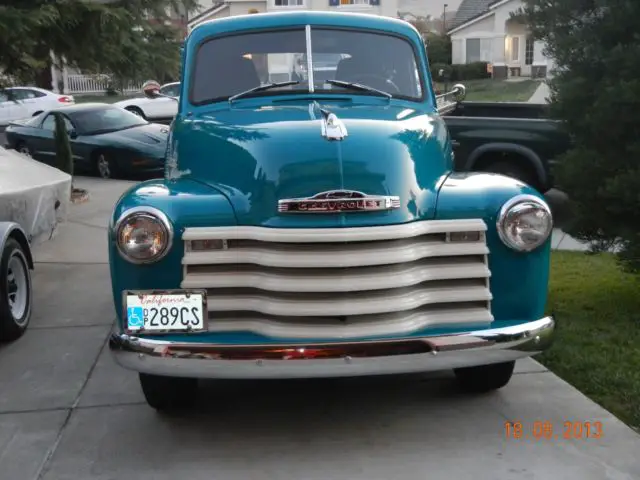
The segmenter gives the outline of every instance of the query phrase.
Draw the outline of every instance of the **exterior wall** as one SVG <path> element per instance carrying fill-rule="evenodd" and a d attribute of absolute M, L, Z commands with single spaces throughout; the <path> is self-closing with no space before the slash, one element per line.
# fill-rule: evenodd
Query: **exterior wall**
<path fill-rule="evenodd" d="M 237 1 L 229 3 L 229 8 L 225 9 L 228 14 L 224 16 L 232 16 L 243 15 L 248 14 L 250 10 L 254 9 L 261 13 L 266 12 L 267 7 L 265 1 Z"/>
<path fill-rule="evenodd" d="M 494 78 L 505 78 L 510 75 L 514 68 L 520 68 L 520 75 L 537 77 L 546 76 L 552 66 L 552 61 L 546 58 L 543 53 L 544 44 L 538 41 L 534 42 L 533 61 L 531 65 L 526 65 L 526 41 L 528 33 L 525 25 L 511 18 L 511 14 L 524 5 L 521 0 L 511 0 L 491 10 L 492 14 L 451 34 L 453 46 L 452 51 L 452 63 L 467 63 L 466 39 L 491 39 L 491 62 L 493 66 Z M 513 37 L 518 37 L 518 51 L 517 60 L 513 60 L 510 49 Z"/>
<path fill-rule="evenodd" d="M 267 11 L 300 10 L 327 11 L 337 11 L 356 12 L 372 14 L 393 17 L 397 17 L 398 5 L 398 0 L 380 0 L 378 5 L 366 5 L 360 4 L 331 6 L 329 0 L 302 0 L 302 5 L 298 6 L 276 6 L 274 0 L 266 0 L 267 6 Z"/>
<path fill-rule="evenodd" d="M 465 63 L 465 48 L 464 44 L 465 40 L 464 38 L 456 37 L 454 38 L 452 35 L 452 64 L 461 64 Z"/>

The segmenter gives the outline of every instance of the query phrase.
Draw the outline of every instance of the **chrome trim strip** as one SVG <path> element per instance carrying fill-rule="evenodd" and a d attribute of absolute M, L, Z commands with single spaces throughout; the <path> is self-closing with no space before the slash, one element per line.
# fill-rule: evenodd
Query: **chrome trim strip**
<path fill-rule="evenodd" d="M 122 367 L 144 373 L 182 377 L 244 379 L 267 378 L 349 377 L 354 376 L 412 373 L 442 370 L 510 361 L 540 353 L 551 345 L 556 322 L 551 316 L 515 326 L 467 332 L 463 334 L 362 342 L 300 344 L 290 345 L 225 345 L 201 343 L 182 344 L 158 339 L 143 339 L 115 332 L 110 337 L 109 345 L 116 362 Z M 317 350 L 323 358 L 292 358 L 292 352 L 304 353 L 308 349 Z M 414 350 L 423 353 L 407 353 L 407 345 L 412 345 Z M 344 351 L 358 353 L 344 356 Z M 367 356 L 379 352 L 385 355 Z"/>
<path fill-rule="evenodd" d="M 308 89 L 309 93 L 314 93 L 314 86 L 313 69 L 312 54 L 311 31 L 311 25 L 307 24 L 305 27 L 306 44 L 307 64 L 307 71 Z"/>
<path fill-rule="evenodd" d="M 117 220 L 113 229 L 117 250 L 120 256 L 125 260 L 134 264 L 143 264 L 154 263 L 158 261 L 168 254 L 173 244 L 174 234 L 174 230 L 173 226 L 166 215 L 163 212 L 156 208 L 147 206 L 140 206 L 131 208 L 123 212 Z M 140 260 L 132 259 L 123 252 L 118 241 L 119 233 L 119 229 L 124 220 L 134 214 L 146 214 L 156 217 L 163 225 L 167 231 L 168 240 L 166 246 L 160 254 L 148 260 Z"/>

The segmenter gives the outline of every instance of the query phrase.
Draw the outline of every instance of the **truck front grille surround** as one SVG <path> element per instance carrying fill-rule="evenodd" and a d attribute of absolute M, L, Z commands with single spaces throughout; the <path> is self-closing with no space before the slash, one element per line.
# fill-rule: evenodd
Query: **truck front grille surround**
<path fill-rule="evenodd" d="M 249 331 L 272 337 L 310 339 L 346 339 L 384 335 L 407 335 L 427 327 L 485 326 L 493 321 L 490 305 L 492 297 L 489 286 L 490 273 L 487 260 L 486 225 L 481 219 L 435 220 L 374 227 L 305 229 L 280 229 L 260 227 L 208 227 L 186 228 L 182 236 L 184 247 L 182 288 L 207 289 L 210 332 Z"/>

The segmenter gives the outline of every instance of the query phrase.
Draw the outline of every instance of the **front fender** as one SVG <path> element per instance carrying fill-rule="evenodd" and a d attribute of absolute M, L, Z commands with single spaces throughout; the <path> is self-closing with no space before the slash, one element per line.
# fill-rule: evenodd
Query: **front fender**
<path fill-rule="evenodd" d="M 483 218 L 488 228 L 486 235 L 490 253 L 488 259 L 491 272 L 490 285 L 493 297 L 492 304 L 492 313 L 497 321 L 510 319 L 529 320 L 544 316 L 546 304 L 549 275 L 551 236 L 539 249 L 526 253 L 515 251 L 505 245 L 498 236 L 496 224 L 500 210 L 504 203 L 519 194 L 526 194 L 535 196 L 545 202 L 544 197 L 534 189 L 517 180 L 497 174 L 465 172 L 451 174 L 444 182 L 439 192 L 437 206 L 436 219 Z"/>
<path fill-rule="evenodd" d="M 234 212 L 228 200 L 216 189 L 191 180 L 183 179 L 175 181 L 152 180 L 135 185 L 123 194 L 114 207 L 108 231 L 108 249 L 113 297 L 118 320 L 122 321 L 121 292 L 128 289 L 179 289 L 182 278 L 182 260 L 184 248 L 181 238 L 185 227 L 212 226 L 228 226 L 237 224 Z M 158 262 L 144 265 L 134 265 L 123 258 L 117 251 L 114 226 L 119 217 L 132 207 L 153 207 L 163 212 L 172 224 L 174 229 L 174 239 L 169 253 Z"/>
<path fill-rule="evenodd" d="M 30 269 L 34 269 L 34 263 L 29 241 L 27 234 L 25 232 L 20 225 L 14 222 L 0 222 L 0 253 L 3 250 L 6 243 L 9 238 L 13 238 L 22 246 Z"/>

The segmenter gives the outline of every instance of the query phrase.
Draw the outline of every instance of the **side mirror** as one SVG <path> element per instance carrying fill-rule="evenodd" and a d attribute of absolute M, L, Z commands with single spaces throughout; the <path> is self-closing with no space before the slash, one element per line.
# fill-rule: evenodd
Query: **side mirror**
<path fill-rule="evenodd" d="M 71 129 L 68 131 L 68 135 L 70 139 L 76 139 L 78 136 L 77 131 L 75 129 Z"/>
<path fill-rule="evenodd" d="M 462 84 L 455 84 L 452 91 L 454 92 L 454 97 L 457 103 L 463 101 L 466 96 L 466 89 L 464 85 Z"/>

